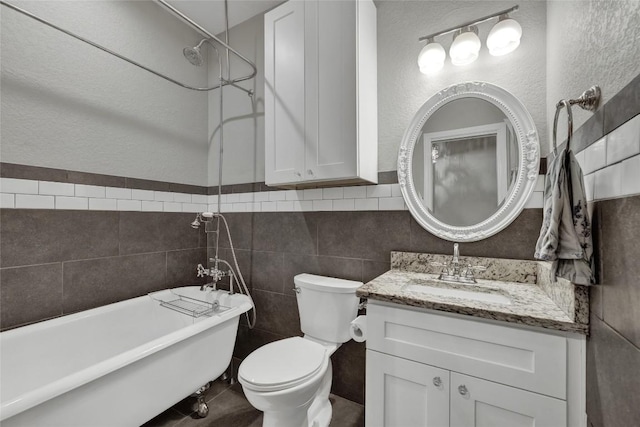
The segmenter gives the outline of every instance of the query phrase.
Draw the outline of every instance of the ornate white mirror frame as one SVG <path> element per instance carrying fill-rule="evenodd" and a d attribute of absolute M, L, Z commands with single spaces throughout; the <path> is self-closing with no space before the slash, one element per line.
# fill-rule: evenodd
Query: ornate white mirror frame
<path fill-rule="evenodd" d="M 509 225 L 521 212 L 534 189 L 539 171 L 540 156 L 538 135 L 532 118 L 522 103 L 508 91 L 487 82 L 467 82 L 450 86 L 434 95 L 418 110 L 404 134 L 398 157 L 398 179 L 404 199 L 412 215 L 421 226 L 438 237 L 455 242 L 469 242 L 481 240 L 497 233 Z M 453 226 L 445 223 L 433 216 L 424 205 L 416 189 L 413 177 L 412 162 L 415 147 L 422 133 L 423 127 L 429 118 L 442 106 L 454 100 L 469 97 L 478 98 L 489 102 L 501 110 L 511 123 L 517 137 L 519 162 L 516 179 L 511 191 L 496 212 L 484 221 L 470 226 Z"/>

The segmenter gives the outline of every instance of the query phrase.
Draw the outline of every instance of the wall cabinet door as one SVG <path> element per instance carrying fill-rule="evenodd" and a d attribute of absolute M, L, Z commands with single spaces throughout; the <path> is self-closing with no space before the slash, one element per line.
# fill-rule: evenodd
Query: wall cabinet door
<path fill-rule="evenodd" d="M 367 350 L 366 391 L 366 427 L 417 427 L 421 426 L 436 427 L 445 427 L 449 425 L 449 371 L 376 352 L 371 350 Z"/>
<path fill-rule="evenodd" d="M 266 183 L 296 182 L 303 179 L 305 156 L 305 1 L 290 1 L 265 14 L 265 173 Z"/>
<path fill-rule="evenodd" d="M 306 120 L 306 140 L 305 180 L 318 180 L 337 179 L 357 176 L 357 144 L 358 140 L 357 123 L 357 70 L 356 66 L 357 50 L 357 38 L 356 27 L 358 1 L 314 1 L 306 3 L 306 29 L 309 36 L 305 43 L 307 73 L 306 100 L 307 115 Z"/>
<path fill-rule="evenodd" d="M 451 427 L 458 427 L 558 427 L 567 425 L 566 410 L 566 402 L 561 400 L 469 376 L 451 372 Z"/>
<path fill-rule="evenodd" d="M 377 57 L 376 8 L 371 0 L 324 1 L 316 0 L 291 0 L 265 14 L 265 180 L 268 185 L 294 185 L 310 182 L 377 182 Z"/>

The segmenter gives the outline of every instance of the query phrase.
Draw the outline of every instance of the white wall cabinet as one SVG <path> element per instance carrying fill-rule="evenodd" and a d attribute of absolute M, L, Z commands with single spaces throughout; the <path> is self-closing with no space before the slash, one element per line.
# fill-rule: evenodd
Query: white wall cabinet
<path fill-rule="evenodd" d="M 585 365 L 585 337 L 575 334 L 514 326 L 505 323 L 384 303 L 369 301 L 367 312 L 369 335 L 367 342 L 366 404 L 366 427 L 447 427 L 518 427 L 523 426 L 584 427 L 586 423 L 584 379 Z"/>
<path fill-rule="evenodd" d="M 265 14 L 265 177 L 267 186 L 301 186 L 312 183 L 356 182 L 360 181 L 377 182 L 377 75 L 376 10 L 372 0 L 325 1 L 313 0 L 291 0 Z"/>

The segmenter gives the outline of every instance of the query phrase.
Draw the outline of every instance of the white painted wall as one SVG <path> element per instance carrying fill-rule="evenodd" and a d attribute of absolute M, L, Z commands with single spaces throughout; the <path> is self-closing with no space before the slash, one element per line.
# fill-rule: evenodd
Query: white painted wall
<path fill-rule="evenodd" d="M 6 162 L 191 184 L 205 185 L 207 181 L 207 95 L 181 88 L 2 6 L 1 11 L 1 120 L 2 126 L 1 161 Z M 206 85 L 206 67 L 194 68 L 182 57 L 182 47 L 196 43 L 201 38 L 198 34 L 152 1 L 12 1 L 16 5 L 178 80 L 195 85 Z"/>
<path fill-rule="evenodd" d="M 552 127 L 555 111 L 555 104 L 562 98 L 577 98 L 583 91 L 596 84 L 602 88 L 602 102 L 605 103 L 640 73 L 640 0 L 597 1 L 593 0 L 567 1 L 555 1 L 548 2 L 547 17 L 548 36 L 547 41 L 547 98 L 548 141 L 551 141 Z M 573 107 L 574 129 L 578 128 L 593 114 L 577 107 Z M 566 140 L 566 113 L 562 112 L 559 120 L 558 141 Z"/>
<path fill-rule="evenodd" d="M 491 56 L 486 47 L 486 37 L 496 20 L 479 25 L 479 36 L 483 44 L 479 58 L 473 63 L 465 67 L 454 67 L 448 57 L 442 71 L 434 76 L 426 76 L 420 73 L 417 64 L 417 57 L 425 43 L 418 43 L 419 37 L 463 23 L 513 6 L 514 2 L 492 1 L 375 1 L 378 9 L 378 81 L 379 171 L 395 170 L 397 153 L 404 132 L 414 114 L 424 102 L 440 90 L 454 83 L 472 80 L 486 81 L 502 87 L 516 96 L 525 106 L 532 116 L 541 138 L 542 146 L 546 147 L 546 88 L 545 69 L 546 29 L 546 6 L 544 1 L 519 2 L 520 10 L 512 15 L 521 24 L 523 31 L 520 48 L 508 55 L 500 57 Z M 448 52 L 452 36 L 444 36 L 437 39 Z"/>
<path fill-rule="evenodd" d="M 217 185 L 218 131 L 218 90 L 205 94 L 184 90 L 2 7 L 1 12 L 1 161 L 202 185 Z M 640 4 L 637 0 L 606 2 L 586 1 L 523 2 L 515 16 L 524 28 L 521 48 L 504 57 L 491 57 L 483 46 L 478 61 L 462 69 L 447 62 L 441 73 L 430 78 L 419 73 L 415 60 L 423 44 L 416 42 L 419 36 L 508 7 L 513 3 L 493 1 L 375 1 L 378 11 L 379 171 L 394 170 L 400 140 L 415 111 L 433 94 L 452 83 L 468 80 L 485 80 L 503 87 L 520 99 L 532 114 L 541 138 L 543 156 L 548 153 L 554 104 L 562 97 L 579 95 L 585 88 L 597 83 L 602 87 L 605 102 L 640 72 L 640 26 Z M 181 47 L 195 44 L 201 37 L 152 1 L 15 1 L 19 5 L 151 67 L 189 83 L 200 85 L 217 82 L 217 63 L 212 59 L 208 67 L 193 67 L 181 58 Z M 259 15 L 231 29 L 230 43 L 259 66 L 257 78 L 241 84 L 256 91 L 254 101 L 235 88 L 224 88 L 225 140 L 223 184 L 264 181 L 263 16 Z M 244 73 L 247 69 L 232 57 L 232 76 Z M 588 118 L 590 113 L 576 110 L 576 128 Z M 492 23 L 480 25 L 480 38 L 484 41 Z M 447 50 L 451 41 L 443 36 L 442 42 Z"/>
<path fill-rule="evenodd" d="M 264 126 L 264 18 L 262 14 L 229 29 L 229 44 L 244 56 L 256 64 L 258 71 L 256 78 L 237 84 L 247 89 L 252 89 L 256 92 L 252 100 L 245 92 L 228 86 L 223 88 L 223 176 L 223 185 L 265 181 L 264 140 L 265 135 Z M 218 185 L 219 133 L 220 112 L 219 105 L 220 90 L 210 92 L 208 101 L 209 109 L 208 125 L 209 139 L 208 162 L 208 186 Z M 209 49 L 209 85 L 218 84 L 219 65 L 215 54 Z M 231 53 L 231 78 L 245 75 L 252 70 Z M 222 61 L 226 65 L 226 54 Z M 220 33 L 219 38 L 224 39 L 224 35 Z"/>

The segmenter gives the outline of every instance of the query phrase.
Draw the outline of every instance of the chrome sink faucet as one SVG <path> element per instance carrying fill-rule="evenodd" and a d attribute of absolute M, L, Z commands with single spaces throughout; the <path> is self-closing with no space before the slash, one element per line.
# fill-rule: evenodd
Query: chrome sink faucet
<path fill-rule="evenodd" d="M 482 271 L 486 270 L 486 267 L 480 266 L 472 266 L 469 264 L 464 265 L 460 263 L 459 256 L 459 244 L 454 242 L 454 250 L 452 259 L 448 264 L 444 264 L 435 262 L 431 265 L 444 267 L 438 278 L 439 280 L 466 283 L 477 283 L 473 273 L 474 270 Z"/>

